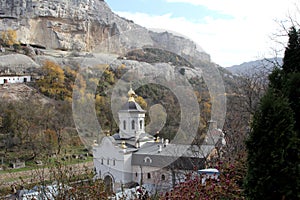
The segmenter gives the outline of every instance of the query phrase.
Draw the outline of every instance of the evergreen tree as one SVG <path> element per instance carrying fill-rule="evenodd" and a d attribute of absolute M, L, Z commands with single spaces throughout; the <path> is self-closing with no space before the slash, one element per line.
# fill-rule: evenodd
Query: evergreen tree
<path fill-rule="evenodd" d="M 296 72 L 298 73 L 290 73 L 286 79 L 286 81 L 284 84 L 284 88 L 283 86 L 285 96 L 287 96 L 289 100 L 290 104 L 291 107 L 295 114 L 295 127 L 298 134 L 298 138 L 300 138 L 300 72 Z"/>
<path fill-rule="evenodd" d="M 289 35 L 289 42 L 285 52 L 285 56 L 283 60 L 283 70 L 282 68 L 283 73 L 282 74 L 284 82 L 282 83 L 283 87 L 283 92 L 285 96 L 287 96 L 291 104 L 292 109 L 295 111 L 296 129 L 298 133 L 298 137 L 300 137 L 300 82 L 300 28 L 297 32 L 293 26 L 290 30 Z"/>
<path fill-rule="evenodd" d="M 254 116 L 251 133 L 247 142 L 248 156 L 248 170 L 246 180 L 245 191 L 249 199 L 300 199 L 300 173 L 299 175 L 300 160 L 298 150 L 300 143 L 299 125 L 300 99 L 300 42 L 299 30 L 297 33 L 296 28 L 292 27 L 289 33 L 289 42 L 285 52 L 284 62 L 282 69 L 275 69 L 269 77 L 270 83 L 269 88 L 265 96 L 262 98 L 260 106 Z"/>
<path fill-rule="evenodd" d="M 289 32 L 289 38 L 288 45 L 285 51 L 285 54 L 283 60 L 283 64 L 282 68 L 285 73 L 298 72 L 300 72 L 300 44 L 299 29 L 297 32 L 295 27 L 292 27 Z"/>
<path fill-rule="evenodd" d="M 250 199 L 256 200 L 261 199 L 282 199 L 283 196 L 288 197 L 292 194 L 294 185 L 292 184 L 296 179 L 296 171 L 290 171 L 294 168 L 295 160 L 296 162 L 295 153 L 297 150 L 296 142 L 297 138 L 294 128 L 294 119 L 293 112 L 290 107 L 287 99 L 282 97 L 277 97 L 271 89 L 263 98 L 261 102 L 260 109 L 255 113 L 252 126 L 253 130 L 249 139 L 247 142 L 248 156 L 248 173 L 246 186 L 247 190 L 246 192 Z"/>

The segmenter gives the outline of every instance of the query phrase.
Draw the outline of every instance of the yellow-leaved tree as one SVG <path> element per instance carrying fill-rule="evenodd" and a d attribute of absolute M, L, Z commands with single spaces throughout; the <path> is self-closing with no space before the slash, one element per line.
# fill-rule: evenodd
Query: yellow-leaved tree
<path fill-rule="evenodd" d="M 68 98 L 66 97 L 71 97 L 71 91 L 68 90 L 65 84 L 65 75 L 63 69 L 57 64 L 51 61 L 46 61 L 43 66 L 44 78 L 39 80 L 38 82 L 39 90 L 46 95 L 57 100 L 64 100 Z"/>
<path fill-rule="evenodd" d="M 17 34 L 16 30 L 9 29 L 7 30 L 2 32 L 1 34 L 1 38 L 4 44 L 4 45 L 9 46 L 11 46 L 15 44 L 18 44 L 17 38 Z"/>
<path fill-rule="evenodd" d="M 147 108 L 147 102 L 145 101 L 143 97 L 139 96 L 135 98 L 135 100 L 145 111 Z"/>

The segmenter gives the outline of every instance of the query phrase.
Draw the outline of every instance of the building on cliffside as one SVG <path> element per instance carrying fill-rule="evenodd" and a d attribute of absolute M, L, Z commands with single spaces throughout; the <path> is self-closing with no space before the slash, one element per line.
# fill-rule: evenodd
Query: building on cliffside
<path fill-rule="evenodd" d="M 31 82 L 32 80 L 32 76 L 28 74 L 22 73 L 11 72 L 8 67 L 8 69 L 7 69 L 3 71 L 0 70 L 0 85 L 8 84 L 23 83 Z"/>
<path fill-rule="evenodd" d="M 31 82 L 31 76 L 29 75 L 0 75 L 0 85 L 9 84 L 20 83 L 24 83 Z"/>
<path fill-rule="evenodd" d="M 109 190 L 116 191 L 122 187 L 130 187 L 130 185 L 144 185 L 150 192 L 168 190 L 180 182 L 185 180 L 186 173 L 193 170 L 205 168 L 205 161 L 215 149 L 215 144 L 207 143 L 200 145 L 190 145 L 174 144 L 165 139 L 153 136 L 145 132 L 145 112 L 134 99 L 135 93 L 131 88 L 128 93 L 129 99 L 118 112 L 119 120 L 119 132 L 112 135 L 106 135 L 100 142 L 93 147 L 94 165 L 98 177 L 104 180 L 106 186 Z M 213 136 L 215 141 L 223 141 L 223 135 L 222 131 L 216 131 Z"/>

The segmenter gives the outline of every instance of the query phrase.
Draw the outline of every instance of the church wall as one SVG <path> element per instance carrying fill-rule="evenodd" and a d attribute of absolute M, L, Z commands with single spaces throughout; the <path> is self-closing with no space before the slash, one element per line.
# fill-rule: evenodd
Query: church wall
<path fill-rule="evenodd" d="M 136 165 L 132 167 L 133 173 L 133 181 L 138 183 L 140 184 L 142 178 L 143 185 L 147 185 L 148 189 L 153 190 L 149 192 L 164 191 L 166 191 L 172 188 L 173 184 L 173 181 L 176 185 L 177 184 L 181 182 L 185 182 L 186 174 L 190 172 L 191 171 L 181 170 L 172 170 L 167 168 L 163 168 L 147 166 L 136 166 Z M 149 185 L 152 185 L 150 189 Z"/>
<path fill-rule="evenodd" d="M 124 168 L 123 179 L 123 183 L 130 182 L 132 181 L 132 167 L 131 163 L 132 157 L 132 153 L 128 154 L 124 154 L 124 166 L 123 170 Z"/>
<path fill-rule="evenodd" d="M 132 181 L 131 160 L 131 156 L 128 155 L 124 156 L 124 160 L 118 160 L 112 161 L 114 160 L 109 160 L 109 164 L 108 165 L 107 159 L 103 159 L 103 163 L 101 159 L 94 159 L 94 165 L 96 169 L 96 172 L 99 178 L 103 179 L 108 175 L 112 177 L 113 179 L 114 190 L 115 190 L 121 187 L 121 184 L 124 184 Z"/>
<path fill-rule="evenodd" d="M 93 151 L 94 155 L 94 164 L 98 176 L 103 179 L 108 172 L 113 178 L 115 183 L 126 183 L 132 181 L 132 180 L 131 171 L 132 173 L 131 164 L 131 159 L 132 155 L 131 153 L 127 154 L 124 154 L 123 150 L 119 147 L 115 146 L 116 144 L 112 142 L 114 140 L 110 137 L 104 137 L 102 141 L 100 146 L 94 147 Z"/>
<path fill-rule="evenodd" d="M 123 171 L 121 170 L 123 167 L 121 163 L 123 162 L 121 161 L 115 161 L 117 165 L 113 166 L 113 162 L 112 160 L 108 161 L 111 163 L 107 164 L 107 159 L 104 159 L 103 161 L 103 165 L 101 159 L 94 159 L 94 165 L 96 169 L 97 175 L 102 179 L 104 179 L 106 175 L 110 174 L 113 178 L 114 182 L 122 182 L 123 180 Z"/>
<path fill-rule="evenodd" d="M 153 194 L 159 191 L 166 191 L 171 188 L 172 184 L 172 175 L 171 171 L 168 170 L 155 167 L 143 166 L 133 166 L 133 181 L 138 183 L 140 184 L 142 178 L 142 184 L 146 187 L 149 192 Z"/>

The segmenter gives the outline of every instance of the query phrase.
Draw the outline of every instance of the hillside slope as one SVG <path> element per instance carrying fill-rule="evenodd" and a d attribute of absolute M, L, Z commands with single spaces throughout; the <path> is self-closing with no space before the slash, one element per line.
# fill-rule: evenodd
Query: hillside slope
<path fill-rule="evenodd" d="M 236 75 L 243 74 L 248 74 L 250 75 L 260 71 L 267 72 L 271 71 L 275 65 L 277 66 L 281 66 L 282 64 L 282 58 L 271 58 L 267 59 L 264 59 L 247 62 L 245 62 L 239 65 L 235 65 L 230 67 L 225 68 L 234 74 Z"/>

